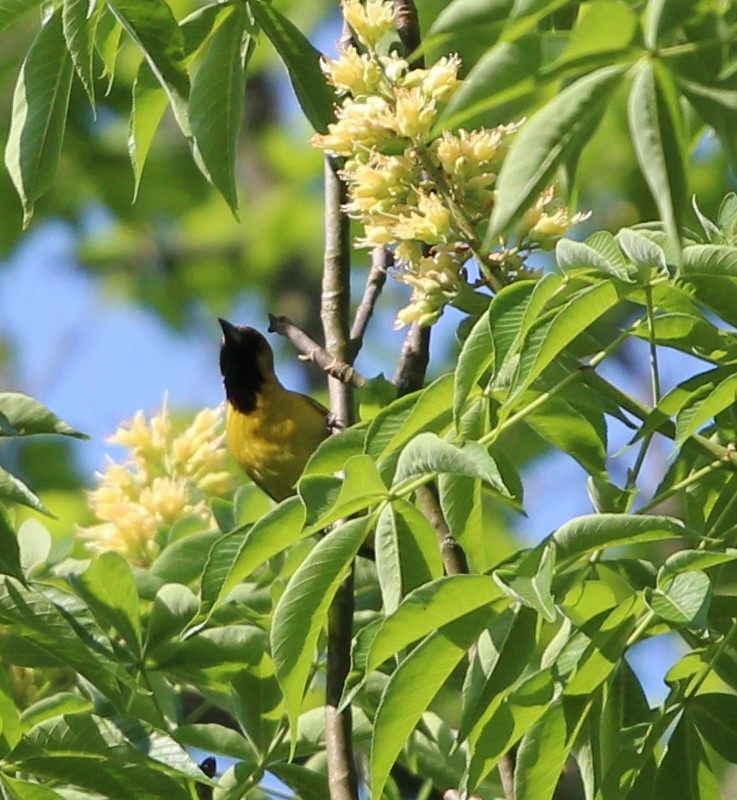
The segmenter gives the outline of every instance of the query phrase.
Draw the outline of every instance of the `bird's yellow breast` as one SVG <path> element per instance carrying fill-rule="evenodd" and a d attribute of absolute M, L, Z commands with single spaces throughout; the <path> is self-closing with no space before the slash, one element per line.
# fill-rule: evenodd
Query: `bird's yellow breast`
<path fill-rule="evenodd" d="M 280 500 L 290 495 L 310 456 L 329 433 L 324 409 L 305 395 L 286 390 L 273 378 L 265 383 L 258 395 L 255 409 L 249 413 L 239 412 L 228 402 L 226 425 L 228 448 L 235 460 L 255 482 L 275 499 Z"/>

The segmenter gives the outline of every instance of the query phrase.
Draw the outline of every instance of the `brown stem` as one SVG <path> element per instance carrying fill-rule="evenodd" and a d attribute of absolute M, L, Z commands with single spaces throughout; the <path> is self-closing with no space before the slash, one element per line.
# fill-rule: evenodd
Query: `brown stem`
<path fill-rule="evenodd" d="M 441 508 L 435 487 L 432 483 L 419 487 L 415 492 L 418 504 L 424 515 L 435 530 L 445 569 L 446 575 L 468 574 L 469 570 L 467 559 L 464 549 L 451 534 Z"/>
<path fill-rule="evenodd" d="M 367 379 L 359 373 L 349 364 L 334 357 L 287 317 L 269 314 L 269 332 L 278 334 L 288 339 L 300 352 L 300 358 L 314 362 L 325 372 L 342 383 L 350 383 L 357 388 L 363 388 L 367 383 Z"/>
<path fill-rule="evenodd" d="M 397 387 L 397 396 L 402 396 L 422 388 L 429 359 L 430 327 L 420 327 L 417 323 L 413 323 L 405 339 L 397 369 L 395 373 L 394 382 Z"/>
<path fill-rule="evenodd" d="M 396 28 L 405 53 L 410 57 L 417 51 L 421 43 L 421 35 L 417 10 L 413 0 L 394 0 L 394 12 Z M 424 64 L 423 56 L 418 54 L 410 62 L 411 69 L 423 68 Z"/>
<path fill-rule="evenodd" d="M 374 311 L 376 303 L 381 293 L 387 277 L 387 269 L 393 265 L 394 261 L 392 252 L 388 248 L 378 247 L 372 251 L 371 266 L 367 278 L 363 296 L 357 308 L 350 334 L 352 355 L 354 359 L 362 347 L 365 333 Z"/>
<path fill-rule="evenodd" d="M 341 696 L 349 669 L 354 607 L 353 577 L 351 572 L 340 587 L 329 610 L 328 623 L 325 729 L 328 776 L 330 800 L 358 800 L 358 786 L 352 740 L 352 714 L 350 706 L 338 711 Z M 337 164 L 329 156 L 325 162 L 325 246 L 321 301 L 321 314 L 326 349 L 333 360 L 346 361 L 350 355 L 349 322 L 350 294 L 350 247 L 349 222 L 342 209 L 346 201 L 346 189 L 338 174 Z M 328 382 L 331 411 L 334 417 L 347 427 L 354 422 L 353 399 L 353 386 L 329 375 Z"/>

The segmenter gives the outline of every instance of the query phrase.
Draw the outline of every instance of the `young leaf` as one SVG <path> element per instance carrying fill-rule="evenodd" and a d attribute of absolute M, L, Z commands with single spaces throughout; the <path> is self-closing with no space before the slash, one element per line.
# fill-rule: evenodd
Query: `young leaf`
<path fill-rule="evenodd" d="M 676 726 L 668 742 L 668 749 L 658 767 L 657 777 L 652 797 L 677 797 L 681 800 L 706 800 L 706 798 L 720 798 L 720 793 L 718 783 L 697 732 L 692 723 L 689 714 L 684 714 Z"/>
<path fill-rule="evenodd" d="M 192 84 L 189 109 L 195 145 L 204 166 L 207 177 L 221 193 L 236 216 L 238 203 L 235 175 L 238 136 L 241 124 L 245 83 L 243 56 L 243 41 L 245 21 L 245 8 L 241 3 L 228 7 L 218 28 L 208 44 Z M 252 50 L 248 46 L 246 54 Z"/>
<path fill-rule="evenodd" d="M 107 4 L 118 21 L 135 42 L 139 45 L 151 69 L 166 92 L 176 120 L 185 136 L 189 136 L 191 132 L 187 109 L 187 103 L 190 87 L 189 78 L 185 67 L 184 40 L 183 33 L 165 0 L 107 0 Z"/>
<path fill-rule="evenodd" d="M 553 534 L 552 539 L 556 545 L 558 561 L 576 558 L 598 549 L 632 543 L 687 537 L 689 532 L 678 519 L 660 516 L 636 516 L 624 514 L 594 514 L 574 518 L 562 526 Z"/>
<path fill-rule="evenodd" d="M 552 177 L 556 170 L 571 154 L 574 150 L 583 146 L 580 133 L 582 129 L 591 130 L 591 122 L 601 117 L 602 107 L 612 95 L 624 75 L 624 66 L 613 66 L 600 69 L 581 78 L 568 86 L 540 110 L 523 126 L 509 154 L 504 160 L 497 183 L 497 195 L 483 247 L 487 249 L 497 237 L 505 233 L 530 205 Z"/>
<path fill-rule="evenodd" d="M 421 433 L 403 450 L 398 461 L 393 485 L 397 486 L 403 481 L 414 476 L 446 472 L 481 479 L 491 488 L 508 497 L 510 495 L 504 484 L 495 462 L 483 446 L 473 441 L 461 447 L 441 440 L 435 433 Z"/>
<path fill-rule="evenodd" d="M 474 575 L 455 575 L 437 579 L 416 589 L 404 598 L 396 612 L 385 619 L 379 628 L 366 632 L 370 642 L 370 651 L 366 660 L 366 675 L 371 672 L 392 656 L 424 636 L 462 616 L 503 598 L 504 594 L 490 576 Z M 362 637 L 360 633 L 355 647 L 360 648 Z"/>
<path fill-rule="evenodd" d="M 522 348 L 518 371 L 514 381 L 513 396 L 517 396 L 532 383 L 575 338 L 582 333 L 593 323 L 618 304 L 629 293 L 628 285 L 611 280 L 578 290 L 552 317 L 531 330 Z"/>
<path fill-rule="evenodd" d="M 551 592 L 555 552 L 553 547 L 547 545 L 531 551 L 514 569 L 500 568 L 493 573 L 496 581 L 514 598 L 536 611 L 548 622 L 554 622 L 557 616 L 554 602 Z"/>
<path fill-rule="evenodd" d="M 645 589 L 645 598 L 649 606 L 660 618 L 676 625 L 693 626 L 704 620 L 711 593 L 711 582 L 706 573 L 697 570 L 666 576 L 654 590 Z"/>
<path fill-rule="evenodd" d="M 723 758 L 731 763 L 737 763 L 737 697 L 733 694 L 711 692 L 698 694 L 690 699 L 687 714 L 705 741 Z"/>
<path fill-rule="evenodd" d="M 463 343 L 455 371 L 455 377 L 453 407 L 453 416 L 456 427 L 459 426 L 461 415 L 465 404 L 474 387 L 494 362 L 494 345 L 489 322 L 489 311 L 487 310 L 476 322 Z"/>
<path fill-rule="evenodd" d="M 495 44 L 479 58 L 445 108 L 440 114 L 436 124 L 437 130 L 457 128 L 493 108 L 497 108 L 535 89 L 535 78 L 540 66 L 540 39 L 530 35 L 517 41 L 502 41 Z"/>
<path fill-rule="evenodd" d="M 77 438 L 89 438 L 84 434 L 80 433 L 55 415 L 50 410 L 34 399 L 26 395 L 13 392 L 0 393 L 0 412 L 15 430 L 15 435 L 54 434 L 65 435 Z"/>
<path fill-rule="evenodd" d="M 305 514 L 303 506 L 296 496 L 282 502 L 265 515 L 247 531 L 237 530 L 218 539 L 210 552 L 203 570 L 200 614 L 208 615 L 222 603 L 232 589 L 266 561 L 293 544 L 302 537 Z"/>
<path fill-rule="evenodd" d="M 673 81 L 665 66 L 655 59 L 645 58 L 640 61 L 629 95 L 628 111 L 630 131 L 638 161 L 666 227 L 671 244 L 680 251 L 680 230 L 685 208 L 686 186 L 686 149 L 683 138 L 681 113 Z"/>
<path fill-rule="evenodd" d="M 320 541 L 293 575 L 274 611 L 271 632 L 272 653 L 277 676 L 283 692 L 292 734 L 292 748 L 296 742 L 297 721 L 301 708 L 303 695 L 312 666 L 313 653 L 329 607 L 342 579 L 373 525 L 373 516 L 366 516 L 345 523 L 328 534 Z"/>
<path fill-rule="evenodd" d="M 41 501 L 20 479 L 0 467 L 0 502 L 13 502 L 25 505 L 50 517 L 54 516 Z"/>
<path fill-rule="evenodd" d="M 624 261 L 618 248 L 616 248 L 619 258 L 615 260 L 605 257 L 587 242 L 585 243 L 563 238 L 557 242 L 555 251 L 557 265 L 564 272 L 581 268 L 596 270 L 605 275 L 627 282 L 634 282 L 636 273 L 635 269 Z"/>
<path fill-rule="evenodd" d="M 327 132 L 328 124 L 334 120 L 333 107 L 337 99 L 332 89 L 328 84 L 320 68 L 321 54 L 316 50 L 295 25 L 273 7 L 262 0 L 249 0 L 248 4 L 257 23 L 272 43 L 287 68 L 291 82 L 300 105 L 310 123 L 319 134 Z"/>
<path fill-rule="evenodd" d="M 468 648 L 478 636 L 488 620 L 486 609 L 480 609 L 454 621 L 433 633 L 405 658 L 389 680 L 376 714 L 371 754 L 371 798 L 379 800 L 392 767 L 408 738 L 433 699 L 461 660 L 466 657 Z"/>
<path fill-rule="evenodd" d="M 95 109 L 94 78 L 93 69 L 94 33 L 100 11 L 100 6 L 96 7 L 90 15 L 90 3 L 86 0 L 64 0 L 62 10 L 63 32 L 75 69 L 88 97 L 91 107 Z"/>
<path fill-rule="evenodd" d="M 0 573 L 13 577 L 24 583 L 25 579 L 21 566 L 19 544 L 7 513 L 5 509 L 0 504 Z"/>
<path fill-rule="evenodd" d="M 25 58 L 15 87 L 11 123 L 5 150 L 5 163 L 23 205 L 24 224 L 28 224 L 33 212 L 35 202 L 50 186 L 55 176 L 65 129 L 73 67 L 64 39 L 60 12 L 58 8 L 48 19 L 39 32 Z"/>
<path fill-rule="evenodd" d="M 133 85 L 132 96 L 132 107 L 129 125 L 128 150 L 134 176 L 134 201 L 137 197 L 143 171 L 154 136 L 167 106 L 167 96 L 159 81 L 146 60 L 141 63 Z"/>
<path fill-rule="evenodd" d="M 435 533 L 431 525 L 417 507 L 406 501 L 398 498 L 381 512 L 375 534 L 374 543 L 377 573 L 382 592 L 385 612 L 389 614 L 396 610 L 402 597 L 414 589 L 441 576 L 443 569 Z"/>
<path fill-rule="evenodd" d="M 558 702 L 554 703 L 546 712 L 527 732 L 523 737 L 519 747 L 514 777 L 515 800 L 549 800 L 552 796 L 578 731 L 583 724 L 590 709 L 590 699 L 585 706 L 579 699 L 561 698 Z"/>
<path fill-rule="evenodd" d="M 134 653 L 140 654 L 141 640 L 141 631 L 138 593 L 130 566 L 123 556 L 113 551 L 109 551 L 102 554 L 91 562 L 89 567 L 76 579 L 75 584 L 95 615 L 105 623 L 110 624 L 126 641 Z"/>

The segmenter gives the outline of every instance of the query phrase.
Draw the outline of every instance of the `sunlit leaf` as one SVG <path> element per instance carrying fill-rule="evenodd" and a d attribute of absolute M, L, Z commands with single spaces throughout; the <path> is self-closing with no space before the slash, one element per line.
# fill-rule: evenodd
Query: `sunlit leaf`
<path fill-rule="evenodd" d="M 5 150 L 5 163 L 23 205 L 25 225 L 31 218 L 35 202 L 51 185 L 55 176 L 65 130 L 73 67 L 62 29 L 61 13 L 58 9 L 46 22 L 32 44 L 24 60 L 15 88 L 10 129 Z"/>

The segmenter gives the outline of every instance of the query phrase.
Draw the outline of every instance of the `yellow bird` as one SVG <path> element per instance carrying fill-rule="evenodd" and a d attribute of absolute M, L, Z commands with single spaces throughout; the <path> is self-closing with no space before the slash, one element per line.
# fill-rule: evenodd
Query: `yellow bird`
<path fill-rule="evenodd" d="M 223 319 L 219 319 L 223 334 L 220 356 L 220 366 L 227 400 L 226 439 L 229 452 L 251 479 L 275 500 L 280 501 L 294 493 L 294 486 L 315 449 L 330 433 L 329 410 L 305 394 L 286 390 L 275 375 L 273 351 L 263 335 L 251 327 L 234 325 Z"/>

